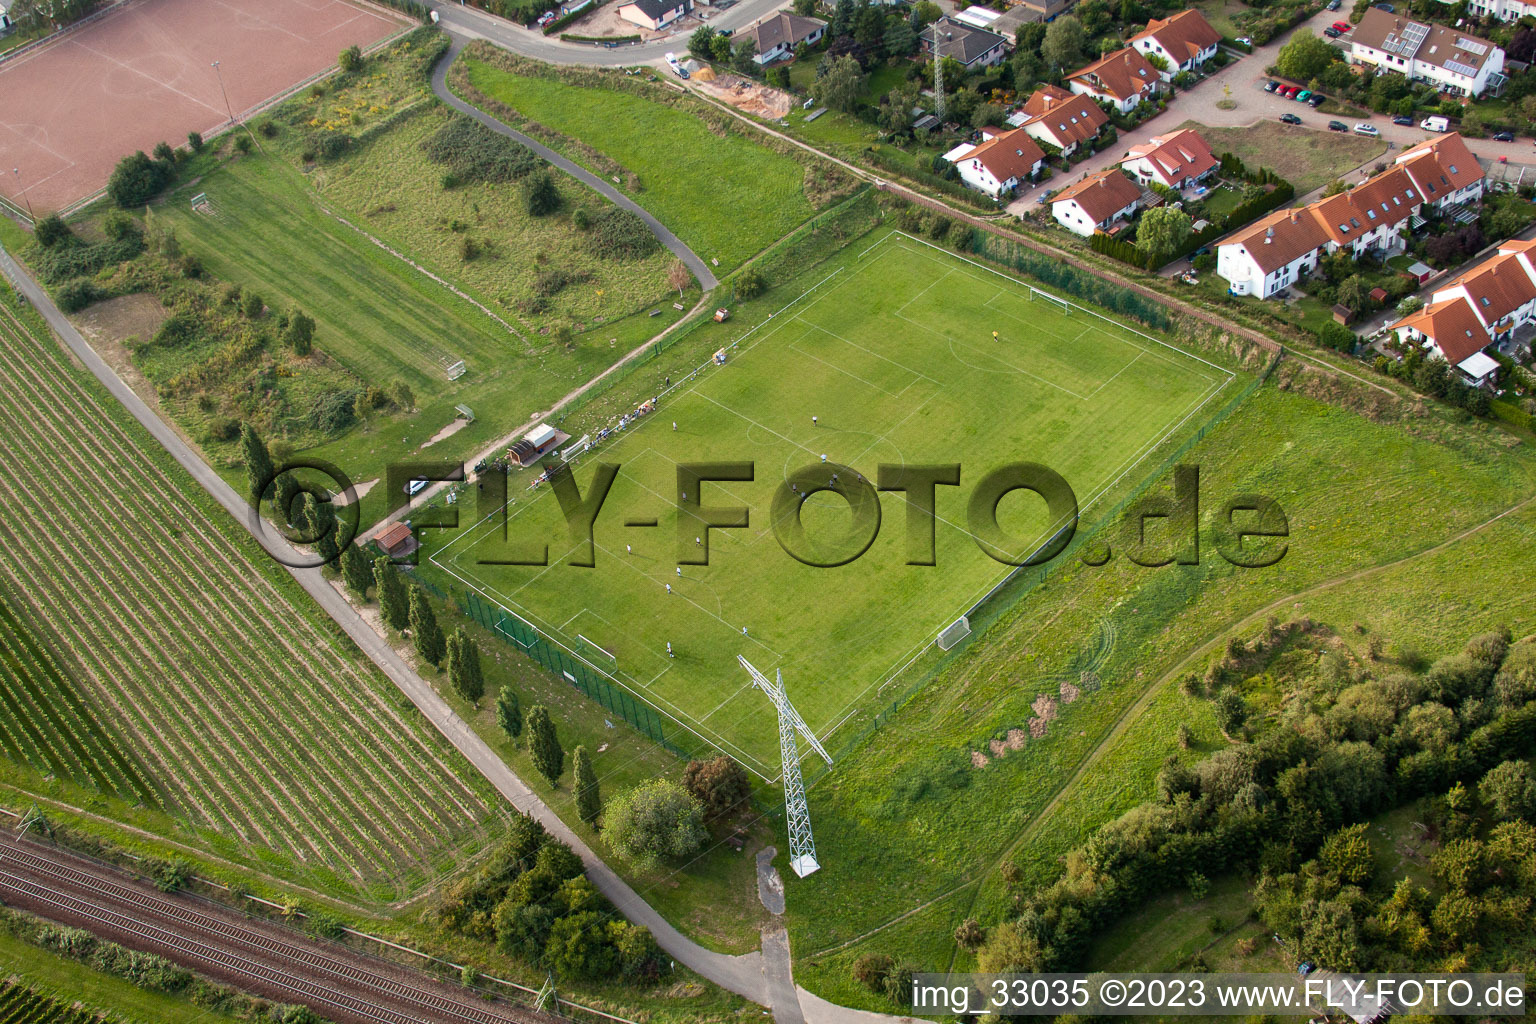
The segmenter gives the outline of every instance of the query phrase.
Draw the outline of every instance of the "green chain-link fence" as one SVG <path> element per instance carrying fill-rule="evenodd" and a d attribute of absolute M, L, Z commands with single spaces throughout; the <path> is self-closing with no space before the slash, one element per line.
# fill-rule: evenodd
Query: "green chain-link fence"
<path fill-rule="evenodd" d="M 455 602 L 465 615 L 511 644 L 557 677 L 563 679 L 587 697 L 618 716 L 648 738 L 679 756 L 689 756 L 669 739 L 664 717 L 648 704 L 636 697 L 609 675 L 578 657 L 560 642 L 547 635 L 521 617 L 473 592 L 467 592 Z"/>

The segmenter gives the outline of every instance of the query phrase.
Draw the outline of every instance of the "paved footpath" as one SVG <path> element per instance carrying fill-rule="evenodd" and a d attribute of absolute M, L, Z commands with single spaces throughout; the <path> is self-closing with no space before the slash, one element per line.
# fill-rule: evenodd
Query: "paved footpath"
<path fill-rule="evenodd" d="M 614 204 L 639 216 L 658 240 L 686 264 L 706 292 L 714 289 L 719 283 L 707 263 L 651 214 L 611 184 L 529 136 L 512 128 L 478 108 L 462 100 L 449 89 L 446 79 L 450 68 L 469 41 L 468 37 L 452 33 L 452 45 L 432 73 L 432 88 L 437 97 L 451 107 L 473 118 L 491 130 L 515 140 L 561 171 L 601 194 Z"/>
<path fill-rule="evenodd" d="M 579 854 L 593 883 L 627 919 L 649 928 L 662 948 L 679 963 L 721 987 L 768 1008 L 776 1020 L 791 1024 L 876 1024 L 904 1019 L 837 1006 L 793 985 L 787 933 L 777 930 L 783 941 L 773 943 L 771 964 L 760 951 L 734 956 L 711 951 L 685 937 L 587 846 L 497 755 L 387 641 L 376 632 L 317 569 L 287 569 L 294 579 L 455 747 L 476 767 L 514 807 L 536 819 Z M 280 534 L 254 521 L 250 505 L 229 485 L 102 360 L 44 291 L 4 248 L 0 248 L 0 271 L 37 310 L 68 349 L 201 486 L 274 557 L 286 566 L 299 560 L 299 555 Z"/>

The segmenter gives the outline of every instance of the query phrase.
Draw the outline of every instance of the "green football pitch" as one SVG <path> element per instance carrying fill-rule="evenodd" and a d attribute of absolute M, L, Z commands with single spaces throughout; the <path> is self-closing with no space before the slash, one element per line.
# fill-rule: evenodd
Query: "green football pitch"
<path fill-rule="evenodd" d="M 856 708 L 878 701 L 914 657 L 1012 570 L 983 552 L 967 529 L 967 501 L 975 483 L 993 468 L 1019 461 L 1041 462 L 1070 482 L 1087 523 L 1098 498 L 1150 469 L 1159 443 L 1193 419 L 1232 376 L 1222 368 L 895 231 L 830 272 L 730 349 L 724 365 L 707 364 L 662 395 L 657 409 L 618 432 L 575 463 L 574 477 L 585 496 L 600 462 L 620 469 L 594 527 L 595 567 L 567 565 L 573 545 L 548 486 L 525 492 L 530 473 L 510 478 L 515 498 L 504 516 L 481 521 L 436 544 L 430 559 L 472 589 L 537 626 L 680 724 L 769 780 L 778 775 L 777 731 L 771 706 L 736 662 L 739 654 L 770 675 L 781 669 L 791 701 L 823 742 Z M 821 466 L 822 457 L 874 481 L 881 463 L 960 463 L 960 485 L 938 487 L 934 566 L 907 565 L 906 499 L 901 492 L 884 492 L 879 535 L 860 558 L 834 569 L 805 566 L 781 548 L 771 521 L 772 493 L 797 469 Z M 708 566 L 678 564 L 677 464 L 752 461 L 753 481 L 703 484 L 704 505 L 748 508 L 749 526 L 710 532 Z M 1052 532 L 1040 499 L 1019 491 L 999 503 L 998 522 L 1011 536 L 1046 539 Z M 852 526 L 849 502 L 822 491 L 807 499 L 800 515 L 809 538 L 837 537 Z M 548 567 L 484 564 L 504 556 L 510 539 L 549 541 Z"/>

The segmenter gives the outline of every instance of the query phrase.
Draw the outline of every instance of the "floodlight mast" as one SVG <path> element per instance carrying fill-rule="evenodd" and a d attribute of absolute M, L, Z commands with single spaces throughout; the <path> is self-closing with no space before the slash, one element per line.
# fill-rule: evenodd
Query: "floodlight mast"
<path fill-rule="evenodd" d="M 738 661 L 751 677 L 755 686 L 767 694 L 777 708 L 787 824 L 790 842 L 790 865 L 798 877 L 803 878 L 819 869 L 800 767 L 796 732 L 831 766 L 832 759 L 789 701 L 782 680 L 781 671 L 772 682 L 743 657 L 738 655 Z"/>

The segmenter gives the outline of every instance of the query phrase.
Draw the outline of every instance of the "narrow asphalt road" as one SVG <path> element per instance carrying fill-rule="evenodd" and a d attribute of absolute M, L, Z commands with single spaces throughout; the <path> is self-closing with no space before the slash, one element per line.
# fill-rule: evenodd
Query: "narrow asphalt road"
<path fill-rule="evenodd" d="M 878 1024 L 910 1020 L 836 1005 L 794 985 L 787 932 L 776 931 L 768 960 L 760 950 L 737 956 L 710 951 L 684 936 L 585 844 L 504 762 L 317 570 L 288 568 L 289 573 L 442 734 L 471 762 L 516 809 L 533 817 L 580 855 L 589 878 L 628 920 L 649 928 L 662 948 L 679 963 L 721 987 L 768 1008 L 775 1019 L 790 1024 Z M 149 433 L 266 551 L 287 567 L 300 558 L 285 539 L 256 520 L 248 503 L 229 485 L 104 362 L 25 269 L 0 246 L 0 272 L 39 313 L 72 354 Z"/>
<path fill-rule="evenodd" d="M 639 216 L 662 244 L 684 262 L 706 292 L 713 289 L 720 283 L 706 262 L 657 219 L 612 185 L 536 140 L 514 129 L 456 96 L 447 85 L 448 70 L 471 39 L 451 32 L 452 45 L 432 73 L 432 88 L 437 97 L 454 109 L 471 117 L 493 131 L 513 139 L 530 149 L 553 166 L 602 195 L 614 204 Z"/>
<path fill-rule="evenodd" d="M 667 52 L 686 52 L 688 37 L 702 23 L 694 16 L 683 19 L 679 28 L 665 36 L 643 43 L 620 44 L 612 48 L 600 45 L 564 42 L 556 36 L 544 36 L 540 30 L 531 30 L 464 4 L 438 1 L 427 5 L 438 14 L 440 25 L 456 37 L 484 39 L 512 52 L 549 63 L 615 67 L 641 64 L 662 59 Z M 784 5 L 784 0 L 742 0 L 717 14 L 715 8 L 702 6 L 696 8 L 696 13 L 710 15 L 704 23 L 717 29 L 736 30 L 772 13 Z"/>
<path fill-rule="evenodd" d="M 315 569 L 288 569 L 301 586 L 454 746 L 458 748 L 515 808 L 535 818 L 579 854 L 594 885 L 630 920 L 650 929 L 663 949 L 673 958 L 718 985 L 764 1006 L 768 1003 L 761 953 L 732 956 L 712 952 L 686 938 L 652 908 L 553 813 L 412 667 L 367 624 L 347 600 Z M 223 508 L 250 531 L 262 547 L 285 566 L 300 560 L 298 554 L 279 534 L 254 524 L 249 504 L 131 390 L 88 344 L 47 295 L 4 249 L 0 249 L 0 270 L 40 313 L 70 351 Z"/>

